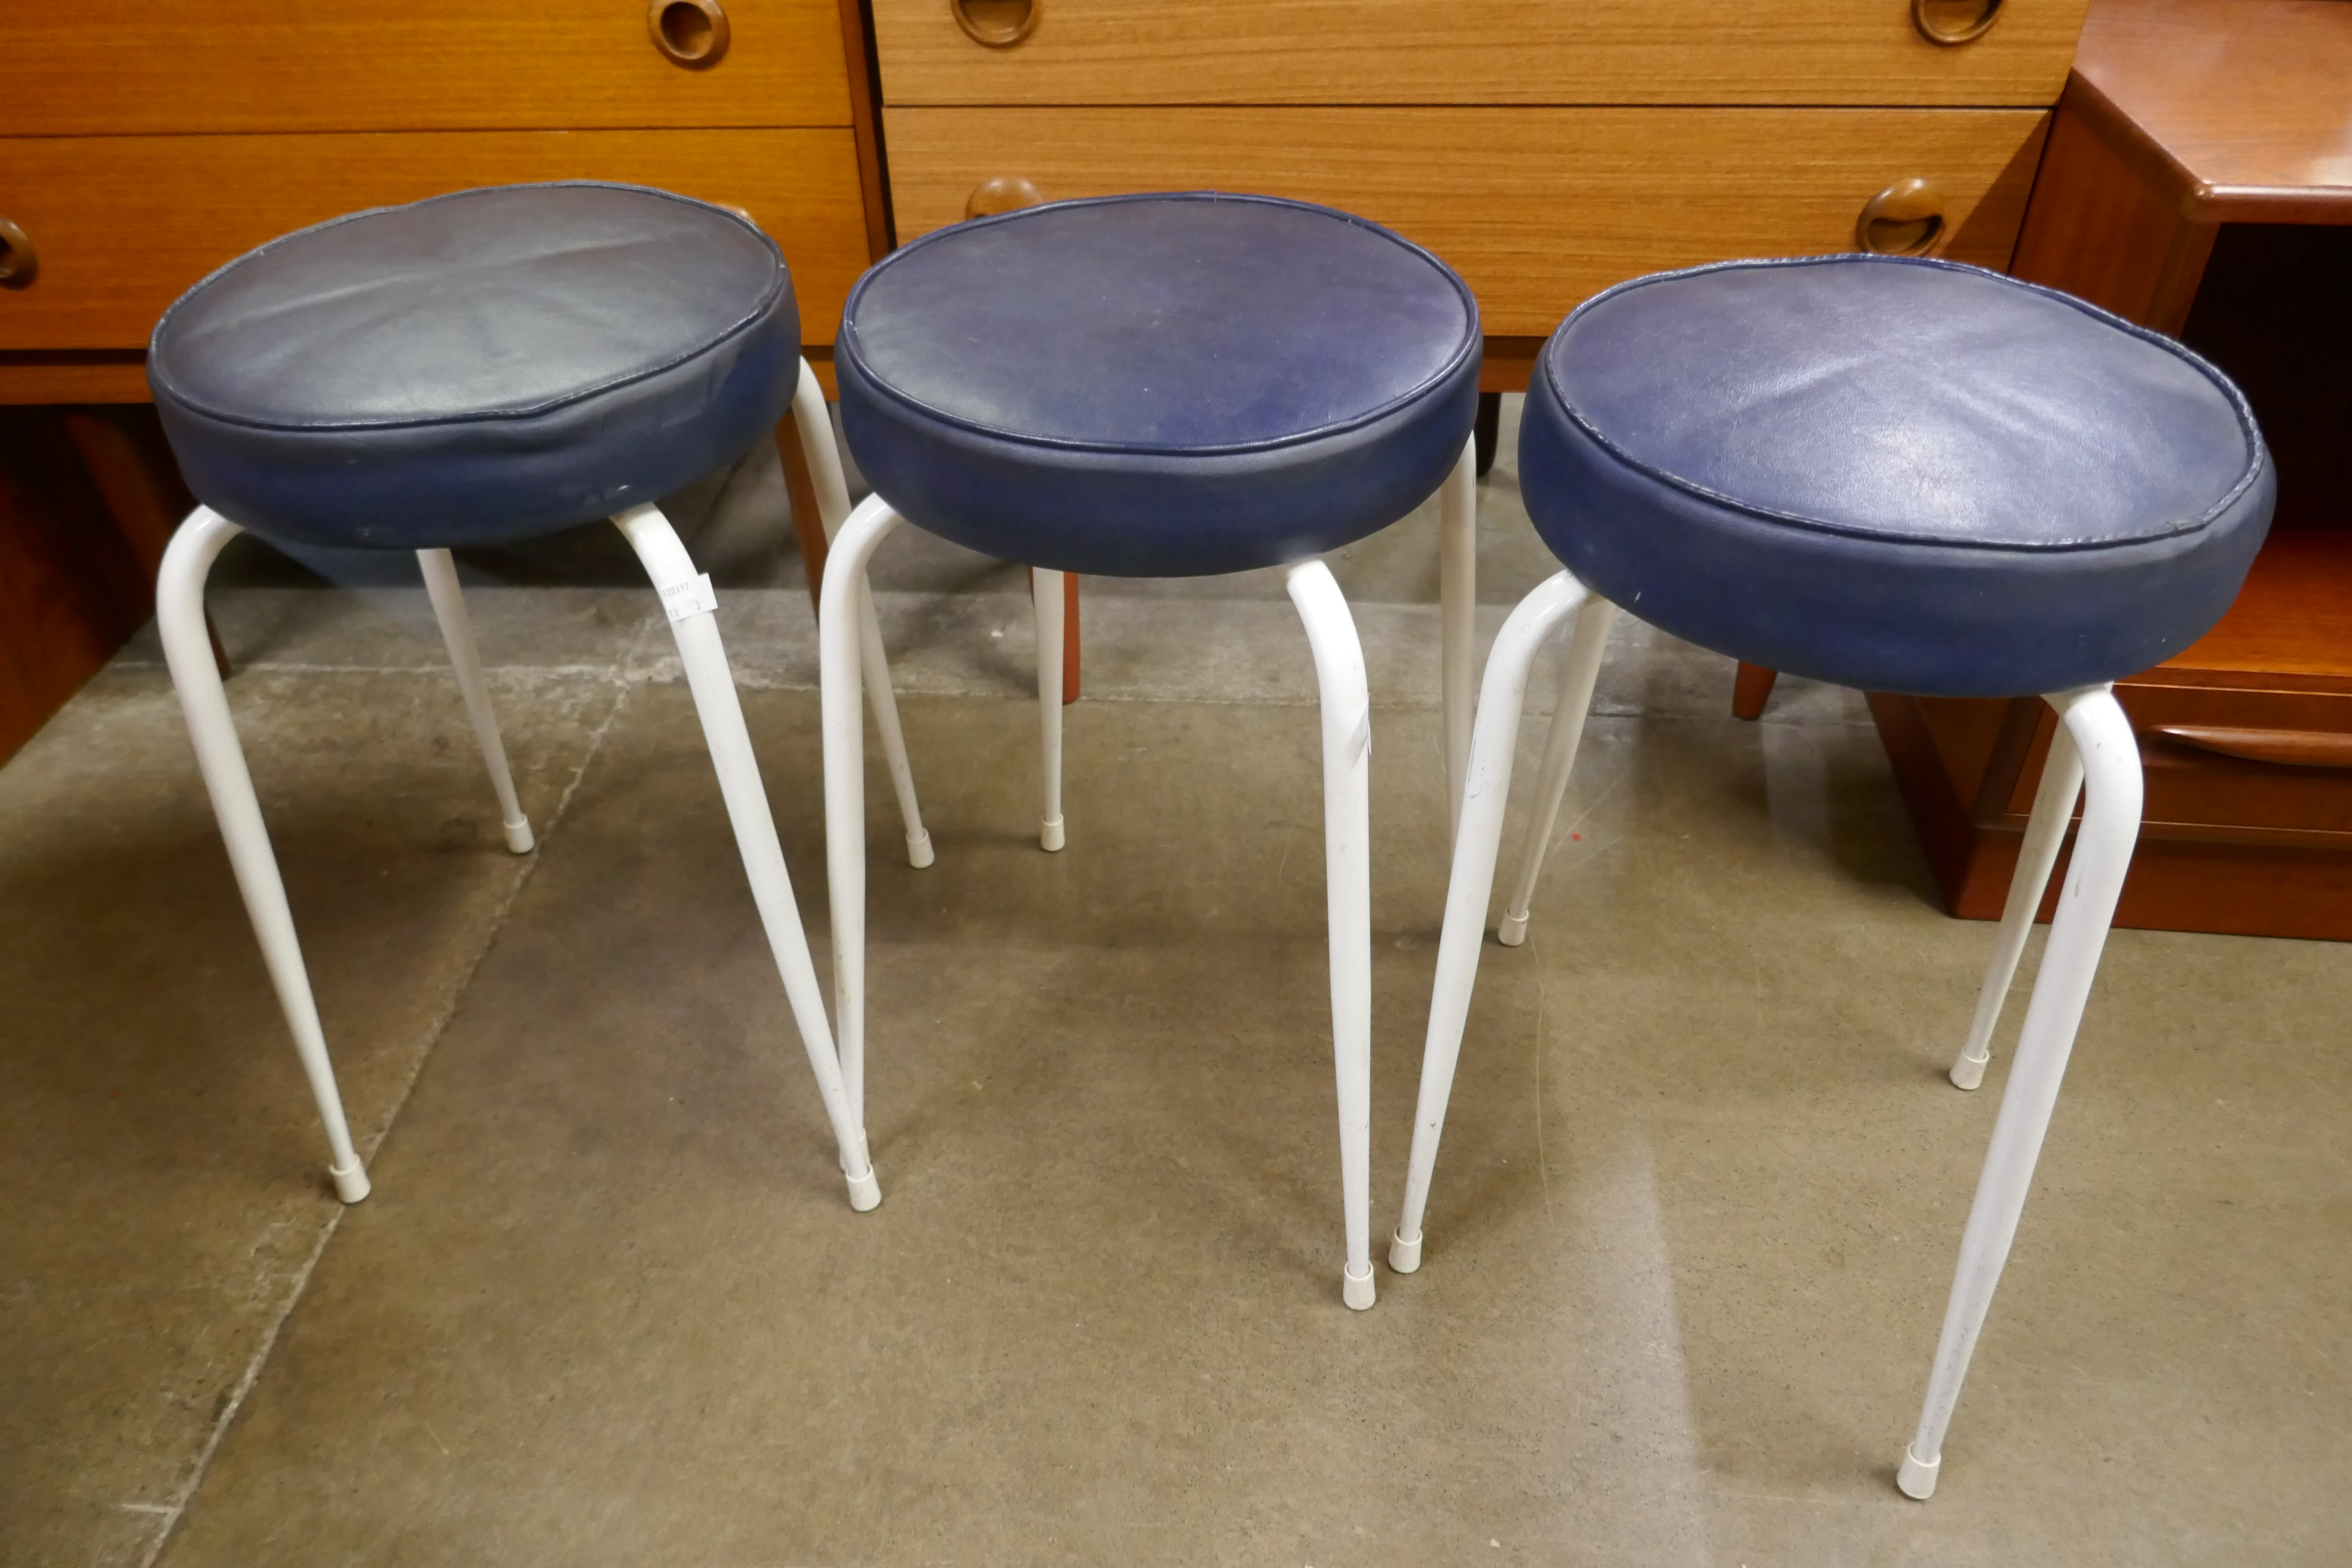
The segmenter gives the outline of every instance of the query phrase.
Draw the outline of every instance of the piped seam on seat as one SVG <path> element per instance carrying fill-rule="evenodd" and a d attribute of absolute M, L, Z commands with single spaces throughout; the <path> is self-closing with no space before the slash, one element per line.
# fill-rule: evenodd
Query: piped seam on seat
<path fill-rule="evenodd" d="M 1575 426 L 1622 465 L 1654 481 L 1757 520 L 1804 528 L 1812 531 L 1916 547 L 1941 547 L 2038 554 L 2144 547 L 2200 532 L 2226 514 L 2258 479 L 2266 465 L 2267 448 L 2242 394 L 2209 362 L 2179 343 L 2062 291 L 1962 263 L 1932 258 L 1843 253 L 1822 257 L 1732 260 L 1653 274 L 1621 283 L 1592 297 L 1570 313 L 1545 345 L 1541 357 L 1545 384 Z M 1931 538 L 1853 525 L 1766 507 L 1733 497 L 1633 456 L 1599 429 L 1574 403 L 1554 374 L 1553 354 L 1576 320 L 1611 299 L 1650 285 L 1720 271 L 1858 263 L 1926 267 L 1979 276 L 2051 298 L 2174 355 L 2201 374 L 2224 397 L 2237 421 L 2248 452 L 2248 465 L 2223 497 L 2196 520 L 2177 521 L 2161 531 L 2121 539 L 2088 539 L 2031 542 L 1953 537 Z"/>
<path fill-rule="evenodd" d="M 168 306 L 151 334 L 149 348 L 150 386 L 185 411 L 234 427 L 289 435 L 391 431 L 501 423 L 540 418 L 658 376 L 717 353 L 767 318 L 790 284 L 789 267 L 776 243 L 754 226 L 728 210 L 655 187 L 595 181 L 553 181 L 476 188 L 345 215 L 281 236 L 216 268 Z M 391 213 L 488 194 L 542 189 L 615 190 L 652 195 L 681 205 L 712 213 L 741 227 L 768 249 L 777 269 L 756 307 L 720 332 L 665 361 L 535 405 L 399 420 L 323 421 L 300 424 L 240 417 L 201 403 L 153 369 L 163 362 L 158 347 L 165 329 L 183 306 L 222 276 L 290 242 L 321 231 Z"/>
<path fill-rule="evenodd" d="M 866 384 L 889 400 L 925 417 L 968 433 L 1046 449 L 1112 456 L 1202 458 L 1247 455 L 1308 445 L 1369 426 L 1419 402 L 1460 373 L 1465 363 L 1484 351 L 1477 301 L 1462 279 L 1434 254 L 1381 226 L 1339 209 L 1286 198 L 1210 191 L 1127 194 L 1047 204 L 950 225 L 918 238 L 861 277 L 845 303 L 835 349 L 837 365 L 845 360 Z M 1465 313 L 1465 338 L 1440 370 L 1375 408 L 1351 418 L 1262 441 L 1209 446 L 1090 442 L 1045 436 L 992 426 L 938 408 L 897 388 L 865 361 L 858 346 L 856 311 L 868 283 L 893 262 L 935 242 L 983 226 L 1033 218 L 1041 213 L 1077 207 L 1171 200 L 1233 203 L 1309 210 L 1361 229 L 1422 258 L 1454 289 Z"/>

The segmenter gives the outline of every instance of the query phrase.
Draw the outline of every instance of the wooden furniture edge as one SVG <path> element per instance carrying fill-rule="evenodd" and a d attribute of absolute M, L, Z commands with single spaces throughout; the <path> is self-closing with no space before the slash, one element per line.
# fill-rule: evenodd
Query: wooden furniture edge
<path fill-rule="evenodd" d="M 877 261 L 895 248 L 894 222 L 890 205 L 887 166 L 881 140 L 878 58 L 874 44 L 873 22 L 868 0 L 838 0 L 853 129 L 863 197 L 870 261 Z"/>

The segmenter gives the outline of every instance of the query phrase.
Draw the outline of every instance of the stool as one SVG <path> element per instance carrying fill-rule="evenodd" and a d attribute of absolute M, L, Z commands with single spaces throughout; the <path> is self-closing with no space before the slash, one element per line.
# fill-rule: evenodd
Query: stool
<path fill-rule="evenodd" d="M 1040 842 L 1051 851 L 1066 841 L 1059 793 L 1062 574 L 1191 576 L 1283 565 L 1314 656 L 1321 698 L 1330 966 L 1347 1244 L 1343 1300 L 1360 1310 L 1373 1304 L 1369 1214 L 1370 946 L 1368 795 L 1369 700 L 1361 649 L 1342 593 L 1318 554 L 1377 532 L 1442 488 L 1443 658 L 1454 801 L 1468 746 L 1475 494 L 1471 437 L 1482 340 L 1467 287 L 1434 257 L 1375 225 L 1328 208 L 1257 197 L 1198 193 L 1112 197 L 1031 207 L 935 231 L 881 261 L 849 296 L 836 348 L 845 435 L 877 493 L 850 516 L 827 562 L 820 614 L 828 854 L 842 1071 L 862 1128 L 865 885 L 859 643 L 848 613 L 876 546 L 904 519 L 975 551 L 1034 565 L 1045 788 Z"/>
<path fill-rule="evenodd" d="M 527 854 L 534 838 L 517 801 L 449 549 L 520 539 L 610 516 L 643 562 L 667 611 L 764 927 L 837 1141 L 854 1205 L 870 1208 L 879 1196 L 848 1111 L 817 982 L 717 627 L 714 597 L 656 500 L 733 459 L 791 411 L 824 510 L 835 524 L 847 513 L 847 492 L 817 383 L 799 353 L 799 318 L 789 273 L 773 242 L 730 211 L 639 186 L 564 183 L 473 190 L 338 219 L 276 240 L 212 273 L 167 310 L 152 334 L 148 372 L 161 419 L 199 506 L 174 534 L 159 571 L 157 616 L 166 658 L 239 885 L 328 1135 L 332 1184 L 345 1203 L 364 1198 L 371 1184 L 353 1148 L 288 903 L 204 626 L 203 584 L 218 552 L 241 528 L 287 543 L 415 551 L 503 816 L 509 848 Z M 907 773 L 887 679 L 873 684 L 875 713 L 897 777 Z M 854 618 L 878 662 L 879 635 L 867 601 Z"/>
<path fill-rule="evenodd" d="M 1521 483 L 1536 529 L 1569 569 L 1538 586 L 1506 621 L 1484 679 L 1441 945 L 1402 1218 L 1390 1258 L 1402 1273 L 1419 1267 L 1427 1193 L 1475 973 L 1529 665 L 1547 635 L 1571 614 L 1578 621 L 1522 868 L 1498 934 L 1507 944 L 1523 941 L 1530 895 L 1580 733 L 1612 600 L 1670 633 L 1751 663 L 1853 687 L 1949 697 L 2044 695 L 2060 718 L 1969 1040 L 1950 1077 L 1974 1089 L 2017 962 L 2085 777 L 2088 801 L 1970 1215 L 1922 1417 L 1897 1479 L 1912 1498 L 1933 1492 L 1944 1433 L 2013 1235 L 2138 830 L 2142 782 L 2135 737 L 2109 684 L 2179 652 L 2229 607 L 2267 530 L 2276 486 L 2269 458 L 2244 398 L 2214 368 L 2175 343 L 2059 293 L 1939 260 L 1837 257 L 1730 263 L 1637 279 L 1598 295 L 1569 316 L 1541 353 L 1521 426 Z"/>

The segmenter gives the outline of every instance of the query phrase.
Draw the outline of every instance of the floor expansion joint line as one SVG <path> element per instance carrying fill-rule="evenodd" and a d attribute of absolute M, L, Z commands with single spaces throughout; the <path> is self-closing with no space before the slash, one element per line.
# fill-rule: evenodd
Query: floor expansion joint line
<path fill-rule="evenodd" d="M 322 1223 L 313 1247 L 295 1276 L 283 1306 L 268 1324 L 243 1373 L 226 1399 L 188 1474 L 172 1500 L 161 1511 L 159 1530 L 147 1552 L 141 1559 L 139 1568 L 153 1568 L 171 1541 L 222 1441 L 265 1366 L 286 1323 L 303 1293 L 311 1274 L 347 1210 L 339 1202 Z"/>
<path fill-rule="evenodd" d="M 505 926 L 512 908 L 532 879 L 547 847 L 553 842 L 583 777 L 641 680 L 629 678 L 626 656 L 607 676 L 614 689 L 611 707 L 593 732 L 538 837 L 538 847 L 525 859 L 510 887 L 493 912 L 478 950 L 446 1003 L 431 1022 L 425 1038 L 365 1152 L 364 1163 L 373 1166 L 439 1042 Z M 349 1208 L 338 1202 L 322 1223 L 313 1246 L 216 1418 L 188 1474 L 170 1502 L 153 1509 L 160 1520 L 159 1531 L 138 1567 L 153 1568 L 169 1544 L 251 1389 L 256 1385 L 285 1326 L 299 1305 L 312 1273 Z"/>

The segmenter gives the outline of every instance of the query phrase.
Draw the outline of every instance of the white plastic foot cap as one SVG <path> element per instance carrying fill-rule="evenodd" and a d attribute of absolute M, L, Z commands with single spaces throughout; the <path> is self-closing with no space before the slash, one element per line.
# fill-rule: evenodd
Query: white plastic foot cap
<path fill-rule="evenodd" d="M 908 837 L 908 850 L 910 866 L 916 868 L 925 868 L 933 864 L 935 857 L 928 829 Z"/>
<path fill-rule="evenodd" d="M 1418 1270 L 1422 1258 L 1423 1238 L 1417 1237 L 1409 1242 L 1399 1234 L 1393 1236 L 1389 1253 L 1389 1259 L 1391 1269 L 1399 1274 L 1409 1274 Z"/>
<path fill-rule="evenodd" d="M 1040 839 L 1042 847 L 1045 851 L 1054 852 L 1063 849 L 1066 842 L 1065 822 L 1062 817 L 1057 816 L 1043 820 Z"/>
<path fill-rule="evenodd" d="M 355 1162 L 349 1169 L 330 1168 L 329 1174 L 340 1199 L 346 1204 L 356 1204 L 366 1198 L 372 1191 L 372 1184 L 363 1166 Z"/>
<path fill-rule="evenodd" d="M 535 838 L 527 819 L 519 818 L 505 824 L 505 839 L 509 851 L 519 856 L 530 853 L 535 848 Z"/>
<path fill-rule="evenodd" d="M 1370 1265 L 1367 1264 L 1360 1278 L 1351 1270 L 1343 1270 L 1343 1300 L 1349 1308 L 1358 1310 L 1367 1310 L 1374 1305 L 1376 1291 Z"/>
<path fill-rule="evenodd" d="M 1934 1461 L 1922 1461 L 1907 1447 L 1897 1475 L 1898 1488 L 1906 1495 L 1917 1500 L 1926 1500 L 1931 1497 L 1936 1487 L 1940 1463 L 1940 1456 Z"/>
<path fill-rule="evenodd" d="M 1529 919 L 1525 915 L 1512 915 L 1507 913 L 1497 927 L 1496 937 L 1501 945 L 1515 947 L 1524 944 Z"/>
<path fill-rule="evenodd" d="M 881 1203 L 881 1194 L 877 1173 L 870 1165 L 863 1174 L 847 1177 L 849 1199 L 853 1210 L 862 1213 L 873 1211 Z"/>
<path fill-rule="evenodd" d="M 1965 1055 L 1956 1060 L 1948 1074 L 1952 1084 L 1964 1090 L 1974 1090 L 1981 1085 L 1990 1058 L 1980 1059 L 1970 1058 Z"/>

